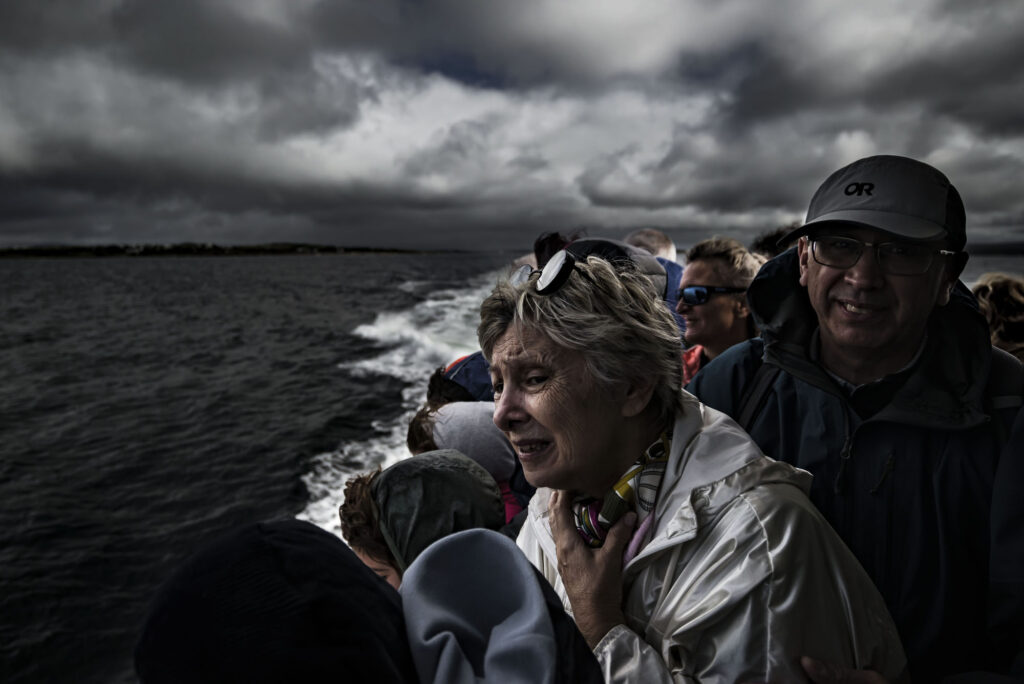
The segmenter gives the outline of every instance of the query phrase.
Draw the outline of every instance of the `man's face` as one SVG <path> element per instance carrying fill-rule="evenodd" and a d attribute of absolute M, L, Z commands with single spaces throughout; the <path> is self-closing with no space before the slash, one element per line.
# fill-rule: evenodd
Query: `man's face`
<path fill-rule="evenodd" d="M 935 255 L 928 271 L 920 275 L 893 275 L 883 270 L 877 261 L 874 248 L 866 246 L 855 266 L 843 269 L 824 266 L 815 260 L 811 251 L 811 240 L 803 236 L 798 245 L 801 285 L 805 286 L 819 322 L 823 358 L 837 355 L 848 359 L 857 356 L 883 366 L 897 364 L 895 370 L 910 361 L 919 348 L 929 315 L 935 307 L 946 304 L 958 274 L 947 256 Z M 820 229 L 812 237 L 826 235 L 854 238 L 869 243 L 898 242 L 899 238 L 878 230 L 841 225 Z M 934 243 L 935 250 L 942 248 L 941 243 Z"/>
<path fill-rule="evenodd" d="M 705 303 L 696 305 L 689 305 L 680 297 L 675 310 L 683 316 L 686 323 L 685 341 L 691 345 L 699 344 L 717 349 L 723 349 L 746 338 L 747 325 L 745 315 L 747 311 L 745 301 L 741 296 L 717 293 L 711 295 Z M 723 276 L 712 260 L 696 260 L 687 264 L 679 285 L 680 289 L 695 285 L 732 287 L 737 283 Z"/>

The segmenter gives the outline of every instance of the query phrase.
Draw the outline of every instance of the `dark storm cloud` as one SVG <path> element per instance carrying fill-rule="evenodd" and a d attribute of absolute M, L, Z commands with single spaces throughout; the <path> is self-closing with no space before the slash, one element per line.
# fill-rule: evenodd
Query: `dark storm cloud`
<path fill-rule="evenodd" d="M 373 97 L 374 91 L 348 79 L 338 79 L 333 82 L 318 77 L 313 72 L 264 78 L 258 90 L 261 102 L 255 121 L 260 139 L 274 140 L 300 134 L 322 134 L 338 128 L 347 128 L 358 119 L 360 101 Z"/>
<path fill-rule="evenodd" d="M 640 225 L 658 225 L 677 235 L 730 227 L 744 230 L 799 219 L 815 186 L 835 168 L 867 153 L 908 154 L 937 164 L 960 186 L 975 224 L 1024 233 L 1019 182 L 1024 166 L 1024 14 L 1017 9 L 954 1 L 893 4 L 871 0 L 856 6 L 652 0 L 626 5 L 608 0 L 487 3 L 465 0 L 254 0 L 242 4 L 225 0 L 55 0 L 0 5 L 0 241 L 15 244 L 48 241 L 261 241 L 298 238 L 338 243 L 377 240 L 383 245 L 445 243 L 527 247 L 541 230 L 624 231 Z"/>
<path fill-rule="evenodd" d="M 900 64 L 867 85 L 866 101 L 875 106 L 883 107 L 909 102 L 926 102 L 934 113 L 959 120 L 977 129 L 980 133 L 999 136 L 1020 134 L 1024 128 L 1024 42 L 1019 25 L 992 27 L 992 31 L 986 31 L 983 43 L 974 42 L 949 44 L 912 62 Z"/>
<path fill-rule="evenodd" d="M 28 54 L 47 54 L 76 51 L 86 47 L 102 47 L 108 43 L 111 33 L 107 20 L 108 16 L 101 3 L 84 0 L 52 0 L 48 2 L 10 2 L 0 3 L 0 51 Z"/>
<path fill-rule="evenodd" d="M 117 39 L 116 49 L 124 62 L 131 63 L 137 68 L 196 83 L 213 85 L 241 78 L 256 78 L 268 72 L 287 72 L 309 68 L 310 59 L 309 39 L 299 23 L 284 27 L 252 18 L 240 11 L 247 3 L 227 3 L 198 0 L 176 0 L 172 2 L 155 2 L 151 0 L 127 0 L 111 12 L 110 21 Z"/>
<path fill-rule="evenodd" d="M 733 139 L 731 148 L 717 150 L 710 156 L 695 144 L 692 130 L 678 127 L 671 145 L 664 156 L 641 168 L 632 184 L 608 182 L 622 167 L 622 157 L 629 155 L 630 151 L 595 161 L 578 178 L 580 189 L 595 205 L 618 207 L 673 207 L 692 206 L 708 211 L 728 211 L 739 212 L 760 209 L 782 209 L 806 202 L 808 183 L 804 179 L 815 178 L 817 170 L 813 161 L 797 156 L 780 156 L 773 150 L 767 153 L 758 153 L 752 141 Z"/>

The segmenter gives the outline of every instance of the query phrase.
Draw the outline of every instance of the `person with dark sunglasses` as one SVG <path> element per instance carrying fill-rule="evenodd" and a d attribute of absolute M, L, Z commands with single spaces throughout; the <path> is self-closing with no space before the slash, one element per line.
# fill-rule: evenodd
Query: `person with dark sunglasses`
<path fill-rule="evenodd" d="M 681 279 L 676 311 L 684 318 L 686 325 L 684 340 L 687 346 L 683 352 L 684 384 L 688 383 L 704 365 L 730 347 L 758 334 L 746 302 L 745 290 L 765 260 L 761 256 L 751 253 L 739 242 L 731 238 L 714 237 L 695 244 L 687 253 L 687 264 Z"/>

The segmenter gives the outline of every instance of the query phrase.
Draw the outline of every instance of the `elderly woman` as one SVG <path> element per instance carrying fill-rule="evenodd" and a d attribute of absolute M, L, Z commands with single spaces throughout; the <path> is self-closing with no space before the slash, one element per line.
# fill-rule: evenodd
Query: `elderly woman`
<path fill-rule="evenodd" d="M 608 681 L 806 682 L 800 659 L 805 656 L 849 667 L 873 669 L 892 679 L 902 673 L 906 662 L 893 623 L 871 581 L 806 497 L 810 475 L 764 456 L 735 422 L 679 390 L 682 372 L 677 329 L 667 308 L 653 296 L 646 277 L 594 257 L 578 262 L 562 251 L 541 271 L 500 282 L 481 306 L 480 345 L 490 364 L 496 404 L 494 421 L 515 446 L 528 480 L 538 488 L 517 544 L 557 591 L 598 658 Z"/>

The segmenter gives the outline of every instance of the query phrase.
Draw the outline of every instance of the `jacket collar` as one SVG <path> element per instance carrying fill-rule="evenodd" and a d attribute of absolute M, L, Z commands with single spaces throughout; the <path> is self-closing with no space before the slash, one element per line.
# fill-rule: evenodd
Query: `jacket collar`
<path fill-rule="evenodd" d="M 657 496 L 651 540 L 627 566 L 625 573 L 643 566 L 644 560 L 667 548 L 681 544 L 695 537 L 703 521 L 744 492 L 766 483 L 784 483 L 796 486 L 806 493 L 810 490 L 811 474 L 785 463 L 775 461 L 763 455 L 751 438 L 727 415 L 702 404 L 692 395 L 684 391 L 682 395 L 683 409 L 674 424 L 670 459 Z M 556 555 L 548 521 L 550 489 L 540 488 L 530 503 L 529 515 L 542 533 L 537 536 L 546 556 L 554 562 Z"/>
<path fill-rule="evenodd" d="M 747 434 L 727 415 L 702 404 L 691 394 L 683 392 L 683 411 L 677 418 L 673 431 L 672 455 L 657 500 L 652 540 L 631 563 L 630 567 L 668 546 L 676 545 L 695 537 L 702 522 L 746 491 L 769 482 L 792 484 L 808 494 L 812 478 L 809 473 L 766 457 Z"/>

